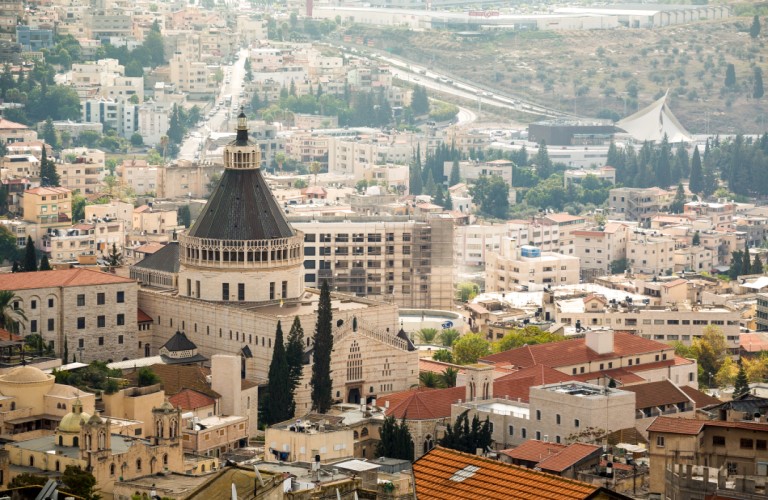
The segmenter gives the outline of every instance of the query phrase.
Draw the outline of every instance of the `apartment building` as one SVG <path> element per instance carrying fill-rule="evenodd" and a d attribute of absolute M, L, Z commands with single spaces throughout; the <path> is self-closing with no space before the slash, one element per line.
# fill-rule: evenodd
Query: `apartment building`
<path fill-rule="evenodd" d="M 21 319 L 21 330 L 28 334 L 38 333 L 55 351 L 59 357 L 63 357 L 65 350 L 80 361 L 127 359 L 136 357 L 137 315 L 137 283 L 133 280 L 83 268 L 74 268 L 65 270 L 41 271 L 34 273 L 33 280 L 28 274 L 20 273 L 0 275 L 0 290 L 12 290 L 19 298 L 19 305 L 26 313 L 26 320 Z"/>
<path fill-rule="evenodd" d="M 150 235 L 157 234 L 168 234 L 176 230 L 181 229 L 178 224 L 178 214 L 176 210 L 155 210 L 152 206 L 144 205 L 134 209 L 132 227 L 134 232 L 141 234 L 146 234 Z"/>
<path fill-rule="evenodd" d="M 610 209 L 612 213 L 612 217 L 619 217 L 629 221 L 645 222 L 658 213 L 666 211 L 674 196 L 674 192 L 665 190 L 658 188 L 623 188 L 615 188 L 610 190 L 608 200 Z"/>
<path fill-rule="evenodd" d="M 154 165 L 149 165 L 146 160 L 126 159 L 122 164 L 117 166 L 116 171 L 117 176 L 121 183 L 129 187 L 138 195 L 142 195 L 150 193 L 156 193 L 157 188 L 158 166 Z"/>
<path fill-rule="evenodd" d="M 499 252 L 503 240 L 507 233 L 507 224 L 473 224 L 455 227 L 453 247 L 454 251 L 454 261 L 457 269 L 469 272 L 483 272 L 490 252 Z"/>
<path fill-rule="evenodd" d="M 105 161 L 105 154 L 102 150 L 82 148 L 63 150 L 61 156 L 64 161 L 56 165 L 61 186 L 73 190 L 79 190 L 84 194 L 94 194 L 100 192 L 103 180 L 106 174 Z"/>
<path fill-rule="evenodd" d="M 205 164 L 183 160 L 178 160 L 158 170 L 157 196 L 161 198 L 205 198 L 209 193 L 209 186 L 213 178 L 214 173 L 220 172 L 221 168 L 210 164 Z"/>
<path fill-rule="evenodd" d="M 127 232 L 131 232 L 133 220 L 133 212 L 134 208 L 132 204 L 116 200 L 112 200 L 107 204 L 102 204 L 86 205 L 85 210 L 85 220 L 80 222 L 91 221 L 98 219 L 103 219 L 107 221 L 114 220 L 120 220 L 123 224 Z"/>
<path fill-rule="evenodd" d="M 486 291 L 497 292 L 517 291 L 528 288 L 541 288 L 550 285 L 576 284 L 580 279 L 580 263 L 578 257 L 552 252 L 542 252 L 539 248 L 528 245 L 523 245 L 518 248 L 514 243 L 507 239 L 502 243 L 500 252 L 487 252 L 485 284 Z"/>
<path fill-rule="evenodd" d="M 38 140 L 38 136 L 36 131 L 26 126 L 0 117 L 0 142 L 7 145 L 19 142 L 28 143 L 33 142 Z"/>
<path fill-rule="evenodd" d="M 248 417 L 233 415 L 228 416 L 213 416 L 200 419 L 192 417 L 186 420 L 182 431 L 184 451 L 206 456 L 219 457 L 229 452 L 248 445 Z"/>
<path fill-rule="evenodd" d="M 374 217 L 359 216 L 352 218 L 325 218 L 321 220 L 291 219 L 292 226 L 304 233 L 304 285 L 317 288 L 327 279 L 330 289 L 343 293 L 390 300 L 403 307 L 451 308 L 453 303 L 453 220 L 439 217 L 414 220 L 404 217 L 390 217 L 386 222 Z"/>
<path fill-rule="evenodd" d="M 587 230 L 577 230 L 572 233 L 574 240 L 574 256 L 580 259 L 581 277 L 584 281 L 589 281 L 601 275 L 611 274 L 611 263 L 627 257 L 627 244 L 631 236 L 629 225 L 616 222 L 609 222 L 604 227 Z"/>
<path fill-rule="evenodd" d="M 197 98 L 214 95 L 217 90 L 216 72 L 219 66 L 210 65 L 204 62 L 192 59 L 176 51 L 170 59 L 170 80 L 176 86 L 179 91 L 188 93 L 192 97 Z"/>
<path fill-rule="evenodd" d="M 139 106 L 124 99 L 109 99 L 100 97 L 81 100 L 81 117 L 84 122 L 99 123 L 103 126 L 116 130 L 118 134 L 128 139 L 138 128 L 138 120 Z"/>
<path fill-rule="evenodd" d="M 674 250 L 674 272 L 711 272 L 718 264 L 716 252 L 700 245 L 695 246 L 688 246 Z"/>
<path fill-rule="evenodd" d="M 610 166 L 603 166 L 605 167 L 590 169 L 568 169 L 563 173 L 564 179 L 564 187 L 567 188 L 572 184 L 580 184 L 588 177 L 594 177 L 598 180 L 607 182 L 613 185 L 616 185 L 616 169 Z"/>
<path fill-rule="evenodd" d="M 717 493 L 718 498 L 756 499 L 765 497 L 765 478 L 768 459 L 768 425 L 762 412 L 758 411 L 756 416 L 751 415 L 739 421 L 684 419 L 660 415 L 649 427 L 650 492 L 687 500 Z M 707 474 L 704 480 L 699 477 L 697 487 L 693 486 L 692 468 Z M 726 483 L 735 481 L 738 488 L 728 487 Z"/>
<path fill-rule="evenodd" d="M 695 201 L 689 202 L 684 205 L 684 214 L 690 215 L 699 218 L 705 218 L 711 220 L 716 230 L 728 229 L 733 227 L 733 219 L 736 213 L 736 203 L 722 200 L 718 202 L 711 202 Z"/>
<path fill-rule="evenodd" d="M 355 179 L 363 178 L 367 170 L 377 165 L 384 165 L 389 163 L 408 165 L 413 155 L 413 145 L 402 137 L 388 136 L 377 131 L 370 130 L 368 134 L 357 136 L 353 138 L 328 136 L 328 167 L 330 173 L 349 176 Z"/>
<path fill-rule="evenodd" d="M 576 327 L 577 331 L 590 328 L 615 328 L 652 340 L 669 343 L 680 342 L 690 346 L 693 339 L 702 337 L 706 326 L 716 326 L 723 332 L 729 349 L 734 352 L 739 348 L 740 313 L 725 306 L 715 306 L 693 305 L 687 302 L 678 302 L 657 306 L 643 304 L 640 300 L 631 297 L 627 300 L 608 299 L 598 294 L 555 300 L 552 292 L 545 292 L 543 308 L 545 315 L 560 323 Z M 685 285 L 685 279 L 659 285 L 666 288 Z"/>
<path fill-rule="evenodd" d="M 123 222 L 118 220 L 107 222 L 100 220 L 92 223 L 83 223 L 75 224 L 71 228 L 51 229 L 40 239 L 40 250 L 47 254 L 52 262 L 75 262 L 82 256 L 105 257 L 110 253 L 114 243 L 118 252 L 122 253 L 125 241 L 125 233 Z"/>
<path fill-rule="evenodd" d="M 72 205 L 71 192 L 69 189 L 60 187 L 37 187 L 24 191 L 23 199 L 23 217 L 25 221 L 36 224 L 42 228 L 66 227 L 72 223 Z"/>
<path fill-rule="evenodd" d="M 40 177 L 40 160 L 33 155 L 29 154 L 11 154 L 3 156 L 0 162 L 2 173 L 2 178 L 6 179 L 14 177 L 18 178 L 31 177 Z"/>
<path fill-rule="evenodd" d="M 459 161 L 459 167 L 460 177 L 470 183 L 476 182 L 481 177 L 494 175 L 502 178 L 507 185 L 511 187 L 512 183 L 513 162 L 502 159 L 484 162 L 472 161 Z M 453 166 L 453 162 L 445 162 L 443 166 L 444 174 L 444 180 L 448 180 Z M 510 190 L 513 194 L 515 190 Z"/>
<path fill-rule="evenodd" d="M 647 233 L 641 233 L 635 232 L 631 236 L 627 243 L 626 257 L 628 261 L 628 265 L 634 274 L 665 275 L 673 274 L 675 266 L 675 251 L 676 243 L 674 239 Z"/>
<path fill-rule="evenodd" d="M 574 233 L 586 228 L 586 218 L 579 216 L 575 216 L 565 213 L 555 213 L 534 217 L 530 220 L 513 220 L 508 223 L 508 235 L 510 239 L 515 241 L 517 245 L 534 245 L 543 251 L 556 252 L 568 255 L 573 255 L 575 250 L 574 241 Z"/>

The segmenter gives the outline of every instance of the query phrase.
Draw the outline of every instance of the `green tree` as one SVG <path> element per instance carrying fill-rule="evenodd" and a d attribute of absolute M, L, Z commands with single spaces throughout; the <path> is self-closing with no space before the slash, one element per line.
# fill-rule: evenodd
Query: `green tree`
<path fill-rule="evenodd" d="M 447 388 L 456 387 L 459 370 L 456 368 L 450 367 L 446 367 L 440 375 L 442 386 Z"/>
<path fill-rule="evenodd" d="M 304 332 L 299 317 L 295 316 L 290 332 L 289 332 L 286 350 L 286 355 L 290 371 L 290 376 L 292 388 L 292 393 L 299 385 L 302 377 L 304 356 Z"/>
<path fill-rule="evenodd" d="M 24 272 L 33 272 L 38 270 L 37 260 L 37 256 L 35 246 L 31 236 L 28 236 L 25 248 L 23 266 Z"/>
<path fill-rule="evenodd" d="M 431 344 L 434 340 L 438 333 L 437 329 L 433 328 L 421 328 L 417 333 L 418 338 L 420 339 L 422 343 L 427 344 Z"/>
<path fill-rule="evenodd" d="M 729 276 L 731 280 L 736 280 L 741 272 L 743 266 L 742 264 L 744 255 L 741 250 L 737 250 L 732 252 L 732 258 L 729 269 Z"/>
<path fill-rule="evenodd" d="M 439 349 L 441 350 L 434 351 L 432 357 L 433 360 L 436 361 L 448 363 L 453 363 L 453 358 L 452 354 L 449 350 L 445 349 Z"/>
<path fill-rule="evenodd" d="M 43 254 L 41 259 L 40 262 L 39 271 L 47 271 L 52 270 L 49 261 L 47 254 Z"/>
<path fill-rule="evenodd" d="M 16 237 L 4 224 L 0 224 L 0 262 L 15 262 L 19 257 L 19 251 Z"/>
<path fill-rule="evenodd" d="M 92 473 L 82 469 L 80 466 L 67 465 L 61 477 L 62 482 L 65 490 L 77 496 L 90 500 L 94 500 L 101 497 L 95 493 L 96 489 L 96 480 Z"/>
<path fill-rule="evenodd" d="M 60 146 L 58 137 L 52 120 L 49 116 L 44 123 L 42 130 L 42 137 L 44 141 L 54 149 L 58 149 Z"/>
<path fill-rule="evenodd" d="M 420 85 L 416 85 L 413 90 L 410 107 L 414 114 L 415 115 L 421 115 L 429 113 L 429 101 L 426 89 L 425 87 Z"/>
<path fill-rule="evenodd" d="M 725 336 L 722 331 L 716 326 L 710 325 L 704 328 L 703 335 L 694 339 L 691 346 L 691 354 L 693 358 L 697 359 L 700 368 L 700 375 L 716 374 L 721 367 L 727 354 L 727 346 Z M 707 380 L 699 380 L 703 385 Z"/>
<path fill-rule="evenodd" d="M 676 214 L 683 213 L 686 201 L 686 197 L 683 185 L 680 183 L 677 188 L 676 194 L 672 202 L 669 207 L 670 212 Z"/>
<path fill-rule="evenodd" d="M 555 342 L 566 340 L 566 336 L 554 334 L 543 330 L 536 326 L 530 325 L 521 328 L 511 330 L 500 339 L 493 344 L 492 349 L 495 352 L 501 352 L 527 345 L 531 345 Z"/>
<path fill-rule="evenodd" d="M 751 38 L 756 39 L 760 35 L 761 27 L 760 21 L 758 15 L 754 15 L 752 23 L 750 27 L 749 33 Z"/>
<path fill-rule="evenodd" d="M 701 243 L 701 239 L 700 232 L 698 231 L 696 231 L 693 236 L 692 239 L 692 246 L 699 246 Z"/>
<path fill-rule="evenodd" d="M 41 184 L 44 186 L 52 186 L 56 187 L 60 185 L 59 177 L 56 168 L 55 163 L 47 157 L 46 147 L 43 147 L 41 157 L 40 168 Z"/>
<path fill-rule="evenodd" d="M 262 407 L 262 419 L 266 425 L 270 425 L 287 420 L 293 417 L 294 407 L 292 384 L 290 378 L 290 370 L 283 341 L 283 334 L 280 321 L 277 322 L 273 352 L 268 374 L 268 383 L 265 398 L 265 403 Z"/>
<path fill-rule="evenodd" d="M 330 409 L 332 402 L 332 382 L 330 365 L 333 346 L 331 297 L 328 283 L 324 280 L 322 284 L 318 307 L 317 319 L 314 342 L 314 351 L 311 382 L 311 389 L 312 409 L 320 413 L 325 413 Z"/>
<path fill-rule="evenodd" d="M 726 68 L 726 74 L 724 84 L 726 88 L 732 88 L 736 86 L 736 80 L 735 67 L 733 63 L 729 63 Z"/>
<path fill-rule="evenodd" d="M 130 136 L 130 141 L 131 145 L 135 147 L 139 147 L 143 145 L 143 137 L 139 132 L 135 132 Z"/>
<path fill-rule="evenodd" d="M 439 440 L 439 444 L 444 447 L 468 453 L 475 454 L 477 449 L 487 450 L 493 442 L 489 418 L 482 422 L 475 413 L 470 424 L 468 417 L 469 410 L 465 410 L 464 412 L 458 415 L 453 425 L 448 424 L 443 438 Z"/>
<path fill-rule="evenodd" d="M 116 247 L 116 243 L 113 242 L 113 244 L 107 257 L 107 262 L 109 266 L 113 268 L 118 267 L 122 265 L 122 253 L 118 252 Z"/>
<path fill-rule="evenodd" d="M 151 66 L 154 67 L 165 65 L 165 60 L 164 45 L 159 23 L 156 19 L 152 25 L 150 31 L 146 36 L 143 44 L 142 44 L 150 56 Z"/>
<path fill-rule="evenodd" d="M 182 123 L 180 115 L 180 110 L 178 105 L 174 103 L 169 121 L 169 127 L 166 134 L 171 143 L 179 145 L 181 143 L 185 132 Z"/>
<path fill-rule="evenodd" d="M 503 179 L 499 176 L 492 175 L 490 176 L 481 176 L 470 189 L 474 202 L 478 205 L 482 214 L 492 218 L 507 219 L 509 211 L 509 187 Z"/>
<path fill-rule="evenodd" d="M 421 371 L 419 374 L 419 386 L 427 388 L 442 388 L 442 382 L 438 374 L 434 372 L 430 371 Z"/>
<path fill-rule="evenodd" d="M 691 162 L 691 170 L 689 184 L 689 190 L 694 193 L 701 193 L 704 187 L 704 183 L 701 159 L 698 147 L 694 147 L 694 150 Z"/>
<path fill-rule="evenodd" d="M 762 261 L 759 254 L 755 254 L 755 257 L 753 262 L 751 266 L 751 274 L 763 274 L 764 270 Z"/>
<path fill-rule="evenodd" d="M 177 208 L 178 220 L 179 224 L 184 226 L 186 228 L 190 227 L 191 221 L 191 215 L 189 205 L 183 205 Z"/>
<path fill-rule="evenodd" d="M 739 363 L 739 367 L 734 386 L 733 397 L 735 399 L 743 395 L 748 393 L 750 389 L 748 380 L 746 372 L 743 363 Z"/>
<path fill-rule="evenodd" d="M 726 356 L 721 367 L 715 375 L 715 383 L 716 387 L 729 387 L 733 385 L 739 372 L 739 366 L 734 362 L 730 356 Z M 708 381 L 709 383 L 709 376 Z"/>
<path fill-rule="evenodd" d="M 755 67 L 754 70 L 753 96 L 753 98 L 758 99 L 762 98 L 764 95 L 764 91 L 762 75 L 762 71 L 760 67 Z"/>
<path fill-rule="evenodd" d="M 11 488 L 20 488 L 26 486 L 42 486 L 46 484 L 48 480 L 48 478 L 44 476 L 36 475 L 26 472 L 16 476 L 9 482 L 8 487 Z"/>
<path fill-rule="evenodd" d="M 548 154 L 547 143 L 542 140 L 538 146 L 537 153 L 533 160 L 533 165 L 535 166 L 537 175 L 540 179 L 548 179 L 554 172 L 554 166 Z"/>
<path fill-rule="evenodd" d="M 144 387 L 156 384 L 160 382 L 159 378 L 150 367 L 141 367 L 138 372 L 137 382 L 139 387 Z"/>
<path fill-rule="evenodd" d="M 459 166 L 459 159 L 454 159 L 451 170 L 449 180 L 449 187 L 460 183 L 461 182 Z"/>
<path fill-rule="evenodd" d="M 20 304 L 21 300 L 14 291 L 6 290 L 0 290 L 0 327 L 12 333 L 19 333 L 20 319 L 26 321 L 27 319 L 24 311 Z"/>
<path fill-rule="evenodd" d="M 82 221 L 85 217 L 85 213 L 84 209 L 87 204 L 87 199 L 77 190 L 72 196 L 72 215 L 73 221 Z"/>
<path fill-rule="evenodd" d="M 490 354 L 490 343 L 478 334 L 467 334 L 456 341 L 453 345 L 453 353 L 456 364 L 472 364 L 477 362 L 479 358 Z"/>
<path fill-rule="evenodd" d="M 394 416 L 385 417 L 384 421 L 380 429 L 380 440 L 376 448 L 376 456 L 412 461 L 414 457 L 414 444 L 404 415 L 400 423 L 395 420 Z"/>
<path fill-rule="evenodd" d="M 439 339 L 441 344 L 446 347 L 451 347 L 461 336 L 457 329 L 452 328 L 448 328 L 439 333 Z"/>
<path fill-rule="evenodd" d="M 477 284 L 472 282 L 462 282 L 457 285 L 457 299 L 462 302 L 466 302 L 473 299 L 479 292 L 479 288 Z"/>

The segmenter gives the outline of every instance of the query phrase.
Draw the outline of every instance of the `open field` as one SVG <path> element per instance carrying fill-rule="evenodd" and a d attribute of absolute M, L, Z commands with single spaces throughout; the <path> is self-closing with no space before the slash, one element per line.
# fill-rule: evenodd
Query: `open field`
<path fill-rule="evenodd" d="M 438 31 L 426 32 L 353 26 L 348 32 L 373 38 L 376 49 L 392 53 L 464 79 L 480 82 L 504 92 L 519 95 L 547 105 L 585 116 L 623 116 L 647 105 L 669 89 L 673 111 L 683 124 L 693 133 L 755 133 L 765 131 L 766 96 L 759 100 L 752 98 L 755 67 L 766 70 L 766 40 L 768 36 L 768 22 L 763 18 L 763 36 L 753 40 L 748 33 L 752 18 L 732 18 L 727 20 L 654 29 L 629 29 L 563 32 L 487 33 L 479 39 L 467 40 L 452 33 Z M 736 85 L 730 88 L 723 86 L 728 63 L 735 65 Z"/>

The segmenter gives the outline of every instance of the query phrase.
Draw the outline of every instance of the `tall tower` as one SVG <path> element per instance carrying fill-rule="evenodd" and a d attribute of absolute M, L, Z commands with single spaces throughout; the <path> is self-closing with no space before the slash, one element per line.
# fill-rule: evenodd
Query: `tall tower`
<path fill-rule="evenodd" d="M 303 293 L 303 234 L 294 230 L 288 222 L 282 209 L 272 194 L 260 170 L 261 153 L 259 147 L 248 139 L 247 117 L 241 112 L 238 118 L 236 139 L 227 145 L 224 152 L 224 173 L 202 212 L 188 233 L 179 238 L 180 252 L 179 295 L 210 301 L 257 302 L 297 298 Z"/>

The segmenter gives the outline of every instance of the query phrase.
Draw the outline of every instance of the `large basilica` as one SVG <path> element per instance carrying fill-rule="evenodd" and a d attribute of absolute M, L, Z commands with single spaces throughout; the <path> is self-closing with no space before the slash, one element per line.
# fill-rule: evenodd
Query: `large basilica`
<path fill-rule="evenodd" d="M 138 306 L 154 320 L 152 328 L 139 331 L 140 346 L 144 355 L 153 355 L 177 331 L 183 331 L 197 346 L 201 354 L 208 356 L 219 353 L 239 355 L 242 360 L 240 377 L 261 382 L 266 381 L 277 323 L 281 321 L 286 337 L 295 316 L 299 317 L 305 333 L 307 361 L 311 362 L 312 347 L 319 291 L 304 288 L 304 235 L 292 227 L 273 195 L 260 169 L 260 148 L 248 139 L 247 119 L 242 112 L 238 118 L 236 138 L 225 149 L 223 175 L 205 207 L 190 230 L 173 243 L 134 266 L 130 275 L 141 283 Z M 413 346 L 403 332 L 398 332 L 398 310 L 395 304 L 332 293 L 334 348 L 332 360 L 333 395 L 337 401 L 357 403 L 374 399 L 380 394 L 407 389 L 418 381 L 418 359 Z M 310 365 L 306 365 L 302 383 L 296 394 L 297 413 L 302 414 L 310 410 Z"/>

